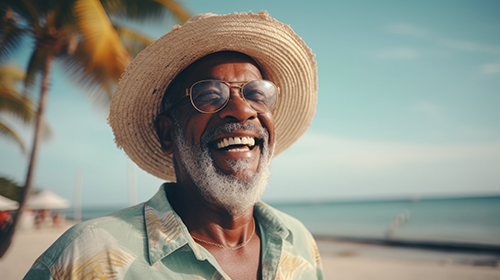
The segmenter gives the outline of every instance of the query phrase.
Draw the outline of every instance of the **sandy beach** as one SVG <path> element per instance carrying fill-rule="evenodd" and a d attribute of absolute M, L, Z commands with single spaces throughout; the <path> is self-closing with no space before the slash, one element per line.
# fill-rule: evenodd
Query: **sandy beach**
<path fill-rule="evenodd" d="M 439 280 L 443 279 L 456 280 L 500 280 L 500 264 L 487 256 L 482 257 L 477 255 L 463 254 L 452 252 L 434 252 L 427 250 L 396 248 L 371 244 L 364 244 L 352 242 L 345 242 L 320 239 L 318 244 L 322 258 L 325 275 L 325 279 L 359 280 L 364 279 L 402 280 L 425 279 Z M 55 229 L 25 230 L 18 231 L 13 243 L 4 257 L 0 261 L 1 280 L 12 280 L 21 279 L 39 255 L 72 224 L 68 223 L 64 227 Z"/>
<path fill-rule="evenodd" d="M 364 279 L 377 280 L 414 280 L 421 279 L 444 280 L 459 280 L 500 279 L 500 265 L 497 255 L 493 256 L 489 254 L 443 251 L 403 247 L 393 247 L 374 244 L 318 239 L 318 246 L 322 257 L 325 279 L 360 280 Z"/>

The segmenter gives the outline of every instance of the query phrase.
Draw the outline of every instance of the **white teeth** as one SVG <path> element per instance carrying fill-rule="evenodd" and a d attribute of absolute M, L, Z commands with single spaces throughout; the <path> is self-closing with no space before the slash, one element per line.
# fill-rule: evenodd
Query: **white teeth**
<path fill-rule="evenodd" d="M 252 137 L 229 137 L 221 139 L 218 141 L 217 146 L 220 149 L 227 147 L 231 145 L 246 145 L 250 147 L 254 146 L 255 144 L 255 139 Z"/>

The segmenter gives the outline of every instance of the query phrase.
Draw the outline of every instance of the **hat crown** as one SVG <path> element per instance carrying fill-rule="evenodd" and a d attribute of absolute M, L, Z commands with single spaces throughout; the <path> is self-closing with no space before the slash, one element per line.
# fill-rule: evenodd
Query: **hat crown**
<path fill-rule="evenodd" d="M 202 13 L 195 15 L 186 21 L 186 23 L 194 22 L 200 20 L 211 17 L 216 16 L 218 15 L 213 13 L 209 12 L 211 13 Z"/>

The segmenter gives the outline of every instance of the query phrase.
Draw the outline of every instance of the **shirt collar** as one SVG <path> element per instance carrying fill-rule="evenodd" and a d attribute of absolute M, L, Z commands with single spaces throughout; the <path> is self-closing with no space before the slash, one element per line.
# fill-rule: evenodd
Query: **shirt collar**
<path fill-rule="evenodd" d="M 166 188 L 175 187 L 176 183 L 165 183 L 160 188 L 158 192 L 148 201 L 144 205 L 144 218 L 146 230 L 150 265 L 154 264 L 180 248 L 187 246 L 191 249 L 198 260 L 206 260 L 201 251 L 198 244 L 192 238 L 187 228 L 182 221 L 182 220 L 172 208 L 166 196 Z M 293 236 L 291 231 L 275 213 L 274 209 L 262 202 L 258 202 L 254 208 L 254 215 L 256 219 L 268 233 L 274 236 L 287 241 L 293 244 Z"/>
<path fill-rule="evenodd" d="M 257 221 L 267 230 L 269 234 L 274 235 L 274 236 L 287 241 L 293 244 L 293 235 L 291 230 L 286 225 L 278 215 L 276 215 L 277 210 L 268 205 L 261 201 L 260 201 L 254 205 L 254 215 Z"/>
<path fill-rule="evenodd" d="M 182 247 L 189 246 L 198 260 L 205 260 L 200 251 L 199 245 L 197 245 L 191 237 L 187 228 L 184 224 L 181 219 L 173 209 L 168 201 L 166 194 L 166 188 L 175 187 L 175 183 L 165 183 L 160 188 L 158 192 L 148 201 L 144 204 L 144 217 L 146 229 L 150 266 Z"/>

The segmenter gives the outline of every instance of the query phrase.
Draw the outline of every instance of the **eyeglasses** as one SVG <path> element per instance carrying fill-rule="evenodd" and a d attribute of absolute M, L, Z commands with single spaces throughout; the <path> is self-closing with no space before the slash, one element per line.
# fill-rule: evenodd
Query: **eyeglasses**
<path fill-rule="evenodd" d="M 276 103 L 279 90 L 279 88 L 270 81 L 266 80 L 257 80 L 246 82 L 227 82 L 215 80 L 202 80 L 195 83 L 189 88 L 186 89 L 186 93 L 178 102 L 185 97 L 190 96 L 191 102 L 195 109 L 202 113 L 215 113 L 223 109 L 228 103 L 231 95 L 230 88 L 238 88 L 241 96 L 252 108 L 259 112 L 265 112 L 273 109 Z"/>

